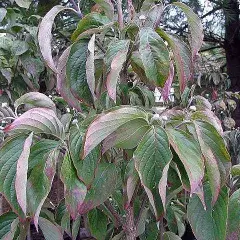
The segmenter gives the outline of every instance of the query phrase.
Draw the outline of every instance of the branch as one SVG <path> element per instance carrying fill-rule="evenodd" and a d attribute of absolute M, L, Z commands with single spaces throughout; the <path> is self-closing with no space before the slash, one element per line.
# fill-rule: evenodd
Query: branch
<path fill-rule="evenodd" d="M 118 21 L 120 29 L 121 30 L 122 30 L 124 26 L 123 19 L 122 4 L 122 0 L 117 0 L 117 5 L 118 17 Z"/>

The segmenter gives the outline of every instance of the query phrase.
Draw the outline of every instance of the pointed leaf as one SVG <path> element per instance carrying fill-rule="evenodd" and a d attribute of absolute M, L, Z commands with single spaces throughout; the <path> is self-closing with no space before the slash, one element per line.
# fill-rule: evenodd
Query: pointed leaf
<path fill-rule="evenodd" d="M 94 0 L 95 3 L 100 5 L 104 11 L 107 17 L 111 20 L 113 19 L 114 15 L 114 7 L 111 1 L 112 0 Z"/>
<path fill-rule="evenodd" d="M 59 5 L 55 6 L 44 16 L 39 26 L 38 39 L 40 50 L 46 63 L 53 71 L 57 73 L 58 72 L 52 56 L 51 49 L 51 45 L 52 35 L 51 33 L 55 17 L 57 16 L 57 14 L 64 10 L 72 10 L 71 8 L 67 8 Z"/>
<path fill-rule="evenodd" d="M 185 14 L 187 18 L 188 22 L 188 27 L 190 31 L 191 35 L 190 36 L 190 43 L 192 50 L 192 57 L 193 61 L 195 60 L 196 56 L 202 45 L 203 41 L 204 34 L 203 33 L 203 26 L 200 19 L 197 14 L 194 13 L 192 9 L 183 3 L 180 2 L 176 2 L 172 4 L 180 8 Z"/>
<path fill-rule="evenodd" d="M 67 86 L 69 86 L 71 91 L 75 98 L 86 103 L 87 104 L 91 104 L 93 103 L 93 99 L 88 85 L 86 73 L 86 63 L 87 59 L 88 49 L 89 40 L 85 39 L 81 39 L 83 40 L 79 40 L 72 45 L 67 62 L 66 67 L 67 82 Z"/>
<path fill-rule="evenodd" d="M 15 183 L 16 195 L 18 202 L 22 209 L 25 215 L 26 215 L 27 203 L 27 182 L 28 164 L 28 160 L 30 153 L 30 148 L 32 144 L 33 133 L 31 133 L 24 143 L 23 150 L 17 162 L 16 178 Z"/>
<path fill-rule="evenodd" d="M 79 22 L 77 28 L 72 35 L 71 40 L 74 41 L 78 38 L 79 35 L 86 31 L 90 29 L 97 28 L 105 25 L 106 24 L 110 23 L 109 19 L 107 17 L 95 12 L 93 12 L 84 16 Z"/>
<path fill-rule="evenodd" d="M 167 33 L 160 29 L 157 29 L 157 31 L 161 37 L 167 41 L 173 52 L 176 69 L 180 86 L 181 93 L 182 92 L 183 92 L 185 88 L 188 81 L 190 80 L 193 69 L 193 65 L 191 56 L 191 52 L 187 44 L 174 35 L 169 33 Z"/>
<path fill-rule="evenodd" d="M 91 38 L 88 44 L 88 55 L 86 63 L 86 76 L 88 85 L 92 95 L 94 99 L 96 98 L 95 93 L 95 67 L 94 63 L 95 49 L 95 33 Z"/>
<path fill-rule="evenodd" d="M 38 107 L 48 108 L 51 109 L 56 112 L 56 107 L 54 103 L 50 98 L 43 94 L 38 92 L 30 92 L 23 95 L 18 99 L 15 101 L 14 106 L 16 108 L 21 105 L 23 104 L 27 104 L 29 109 L 30 106 L 31 108 Z"/>
<path fill-rule="evenodd" d="M 98 168 L 97 171 L 96 176 L 91 186 L 91 187 L 88 191 L 85 199 L 79 210 L 80 215 L 81 214 L 85 214 L 90 210 L 98 206 L 107 200 L 113 193 L 119 185 L 119 181 L 120 177 L 119 174 L 119 170 L 114 164 L 110 163 L 100 163 Z"/>
<path fill-rule="evenodd" d="M 23 133 L 28 132 L 41 133 L 50 134 L 60 138 L 64 138 L 64 129 L 62 124 L 59 120 L 56 115 L 52 110 L 45 108 L 33 108 L 24 113 L 13 122 L 4 129 L 5 132 L 14 133 Z"/>
<path fill-rule="evenodd" d="M 145 69 L 146 75 L 150 82 L 156 86 L 163 87 L 168 77 L 169 73 L 170 64 L 169 57 L 169 52 L 163 40 L 153 29 L 149 28 L 142 28 L 139 33 L 140 37 L 140 45 L 139 50 L 143 64 Z"/>
<path fill-rule="evenodd" d="M 87 193 L 87 189 L 85 185 L 79 180 L 75 169 L 71 159 L 68 153 L 67 153 L 63 161 L 61 169 L 61 178 L 64 184 L 65 198 L 66 206 L 71 216 L 74 220 L 78 217 L 78 212 L 85 198 Z"/>
<path fill-rule="evenodd" d="M 142 119 L 146 121 L 147 123 L 147 114 L 142 110 L 138 108 L 132 107 L 122 107 L 115 110 L 114 110 L 98 117 L 90 124 L 86 133 L 85 140 L 83 155 L 83 158 L 89 154 L 98 144 L 121 126 L 132 120 L 137 119 Z"/>
<path fill-rule="evenodd" d="M 58 72 L 57 77 L 57 87 L 56 87 L 58 92 L 69 105 L 70 106 L 81 112 L 82 111 L 80 101 L 74 97 L 67 83 L 66 76 L 66 65 L 67 61 L 70 51 L 70 47 L 68 47 L 62 54 L 60 58 L 59 59 L 57 67 Z"/>
<path fill-rule="evenodd" d="M 17 218 L 17 215 L 15 213 L 11 212 L 8 212 L 0 216 L 0 239 L 5 240 L 7 240 L 7 238 L 6 238 L 9 234 L 11 232 L 12 224 Z"/>
<path fill-rule="evenodd" d="M 40 217 L 39 220 L 39 225 L 45 238 L 45 240 L 63 240 L 63 237 L 61 232 L 58 227 L 48 220 L 44 218 Z"/>
<path fill-rule="evenodd" d="M 26 142 L 26 137 L 24 136 L 16 136 L 16 137 L 6 140 L 0 150 L 0 180 L 1 178 L 0 185 L 0 191 L 5 197 L 10 204 L 14 211 L 18 213 L 22 219 L 24 216 L 22 211 L 17 201 L 15 186 L 16 175 L 17 167 L 17 162 L 21 155 L 23 151 L 25 140 Z"/>
<path fill-rule="evenodd" d="M 202 180 L 204 176 L 204 161 L 199 145 L 196 141 L 191 135 L 186 133 L 181 130 L 176 130 L 169 128 L 167 132 L 171 145 L 179 157 L 180 159 L 183 164 L 188 176 L 190 182 L 191 188 L 191 193 L 194 193 L 198 189 L 201 184 Z"/>
<path fill-rule="evenodd" d="M 187 211 L 187 216 L 195 236 L 199 240 L 226 240 L 226 229 L 228 214 L 227 212 L 228 208 L 228 191 L 225 186 L 221 191 L 219 197 L 213 208 L 211 205 L 211 199 L 212 199 L 210 187 L 207 185 L 204 189 L 205 201 L 207 205 L 207 210 L 204 210 L 203 206 L 200 200 L 196 194 L 190 200 Z"/>

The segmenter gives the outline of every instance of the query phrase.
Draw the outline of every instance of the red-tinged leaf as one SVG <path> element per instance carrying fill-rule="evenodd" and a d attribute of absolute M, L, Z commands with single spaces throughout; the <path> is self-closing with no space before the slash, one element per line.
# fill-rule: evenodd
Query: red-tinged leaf
<path fill-rule="evenodd" d="M 107 77 L 106 85 L 107 87 L 108 93 L 111 99 L 113 99 L 114 102 L 116 102 L 116 94 L 117 82 L 119 78 L 120 73 L 123 67 L 124 62 L 125 63 L 128 51 L 128 46 L 125 50 L 121 51 L 118 52 L 115 56 L 111 64 L 111 69 Z"/>
<path fill-rule="evenodd" d="M 11 228 L 9 232 L 4 236 L 5 237 L 0 239 L 5 240 L 10 240 L 14 239 L 14 237 L 16 233 L 16 232 L 19 228 L 19 220 L 17 217 L 11 224 Z"/>
<path fill-rule="evenodd" d="M 88 44 L 88 55 L 86 63 L 86 76 L 88 85 L 92 95 L 94 99 L 96 98 L 95 93 L 95 67 L 94 63 L 95 49 L 95 33 L 91 38 Z"/>
<path fill-rule="evenodd" d="M 167 33 L 160 29 L 157 29 L 158 34 L 165 39 L 168 43 L 170 47 L 173 52 L 175 64 L 181 92 L 183 92 L 186 86 L 186 83 L 190 80 L 193 69 L 193 64 L 191 56 L 191 52 L 188 45 L 184 42 L 180 40 L 177 36 L 173 35 L 174 34 Z"/>
<path fill-rule="evenodd" d="M 87 82 L 86 65 L 87 58 L 88 54 L 88 48 L 89 40 L 87 39 L 80 39 L 72 45 L 67 62 L 66 67 L 67 84 L 70 88 L 70 90 L 75 97 L 76 98 L 81 101 L 88 105 L 92 105 L 93 101 L 93 98 Z"/>
<path fill-rule="evenodd" d="M 15 101 L 14 106 L 16 108 L 23 104 L 27 104 L 28 109 L 36 107 L 40 107 L 47 108 L 51 109 L 56 112 L 56 107 L 54 103 L 50 98 L 43 94 L 38 92 L 30 92 L 23 95 L 18 99 Z"/>
<path fill-rule="evenodd" d="M 28 208 L 30 213 L 33 218 L 36 229 L 38 229 L 38 221 L 40 212 L 43 205 L 51 189 L 52 183 L 55 173 L 56 167 L 56 163 L 59 153 L 60 152 L 55 150 L 53 145 L 51 150 L 48 149 L 42 152 L 38 152 L 38 157 L 40 154 L 41 160 L 36 167 L 32 168 L 28 181 L 28 189 L 27 194 L 28 204 Z M 31 153 L 36 151 L 35 145 L 32 149 L 29 159 L 30 162 L 35 154 Z"/>
<path fill-rule="evenodd" d="M 114 7 L 111 1 L 112 0 L 94 0 L 95 3 L 100 5 L 104 11 L 107 17 L 111 20 L 113 19 L 114 15 Z"/>
<path fill-rule="evenodd" d="M 71 92 L 66 80 L 66 65 L 67 61 L 70 51 L 70 47 L 64 51 L 59 59 L 57 67 L 58 71 L 57 78 L 57 91 L 70 106 L 81 112 L 82 111 L 80 101 L 75 98 Z"/>
<path fill-rule="evenodd" d="M 169 58 L 170 60 L 168 49 L 163 40 L 152 28 L 142 28 L 139 33 L 140 37 L 140 45 L 139 50 L 141 57 L 142 63 L 143 63 L 146 75 L 149 81 L 156 86 L 160 87 L 164 87 L 164 85 L 168 77 L 169 73 L 170 63 Z"/>
<path fill-rule="evenodd" d="M 188 22 L 188 27 L 190 31 L 190 43 L 192 51 L 192 60 L 195 61 L 195 59 L 202 45 L 203 41 L 204 34 L 203 33 L 203 26 L 201 22 L 201 20 L 198 16 L 198 15 L 193 12 L 192 9 L 183 3 L 179 2 L 176 2 L 172 5 L 179 7 L 185 14 L 187 18 Z"/>
<path fill-rule="evenodd" d="M 51 45 L 52 35 L 51 33 L 55 17 L 56 17 L 59 12 L 66 10 L 72 10 L 74 9 L 63 7 L 65 6 L 56 5 L 58 6 L 54 6 L 44 17 L 41 22 L 39 26 L 38 39 L 40 50 L 44 59 L 46 63 L 53 71 L 57 73 L 58 71 L 56 67 L 55 63 L 52 56 Z"/>
<path fill-rule="evenodd" d="M 104 202 L 112 195 L 119 185 L 120 176 L 119 174 L 119 170 L 114 164 L 110 163 L 100 163 L 97 170 L 95 178 L 92 184 L 90 189 L 88 191 L 85 199 L 79 210 L 79 214 L 84 214 L 103 203 Z"/>
<path fill-rule="evenodd" d="M 69 154 L 67 153 L 63 161 L 61 169 L 61 178 L 64 184 L 65 199 L 65 203 L 69 213 L 74 220 L 78 217 L 78 213 L 85 198 L 87 193 L 87 189 L 85 185 L 79 180 L 77 174 L 76 169 L 75 169 Z"/>
<path fill-rule="evenodd" d="M 164 101 L 167 101 L 169 98 L 169 96 L 172 84 L 174 77 L 174 65 L 172 61 L 170 64 L 170 70 L 169 75 L 167 81 L 166 81 L 164 86 L 161 90 L 161 96 L 162 96 Z"/>
<path fill-rule="evenodd" d="M 59 138 L 63 138 L 65 133 L 64 134 L 64 129 L 62 124 L 57 117 L 54 111 L 51 110 L 46 108 L 34 108 L 29 110 L 16 119 L 14 122 L 7 126 L 4 130 L 6 132 L 12 133 L 12 134 L 29 132 L 40 133 L 50 134 L 55 136 Z"/>
<path fill-rule="evenodd" d="M 166 213 L 166 192 L 167 184 L 168 176 L 168 172 L 170 164 L 170 162 L 164 167 L 163 171 L 162 176 L 159 183 L 158 188 L 159 186 L 159 192 L 163 205 L 164 210 Z"/>
<path fill-rule="evenodd" d="M 45 238 L 45 240 L 62 240 L 64 239 L 61 231 L 59 226 L 58 226 L 54 224 L 48 220 L 42 217 L 40 217 L 39 220 L 39 225 Z"/>
<path fill-rule="evenodd" d="M 83 152 L 83 158 L 84 158 L 103 140 L 120 127 L 128 122 L 133 120 L 136 119 L 142 119 L 148 122 L 146 112 L 136 107 L 121 107 L 107 113 L 97 117 L 90 125 L 87 130 L 85 137 L 85 142 Z"/>
<path fill-rule="evenodd" d="M 193 193 L 198 190 L 199 186 L 201 186 L 201 183 L 204 176 L 204 159 L 201 152 L 199 144 L 196 141 L 191 135 L 186 133 L 181 130 L 176 130 L 168 127 L 167 132 L 171 145 L 177 154 L 179 158 L 183 164 L 188 176 L 190 183 L 191 189 L 191 193 Z"/>
<path fill-rule="evenodd" d="M 33 133 L 31 133 L 24 143 L 23 150 L 17 162 L 16 175 L 15 184 L 16 194 L 18 202 L 22 209 L 25 215 L 26 215 L 27 203 L 27 192 L 26 194 L 27 188 L 27 180 L 28 164 L 28 160 L 30 153 L 30 148 L 32 144 Z"/>
<path fill-rule="evenodd" d="M 9 139 L 5 141 L 0 150 L 0 180 L 1 178 L 0 185 L 0 191 L 5 197 L 11 206 L 14 212 L 15 211 L 23 220 L 24 216 L 24 213 L 23 213 L 21 208 L 18 203 L 16 195 L 15 185 L 17 166 L 17 162 L 21 155 L 23 151 L 24 144 L 26 140 L 26 137 L 21 135 Z"/>

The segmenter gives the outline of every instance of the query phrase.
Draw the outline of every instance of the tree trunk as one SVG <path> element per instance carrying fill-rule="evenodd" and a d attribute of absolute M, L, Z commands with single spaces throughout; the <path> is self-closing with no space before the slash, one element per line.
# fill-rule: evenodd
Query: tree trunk
<path fill-rule="evenodd" d="M 240 91 L 240 31 L 239 8 L 239 4 L 238 0 L 226 0 L 226 1 L 223 7 L 225 18 L 225 41 L 224 46 L 226 54 L 227 65 L 227 69 L 229 77 L 231 81 L 231 84 L 230 91 L 235 92 L 236 92 Z M 239 127 L 240 125 L 240 102 L 238 101 L 236 110 L 233 114 L 233 118 L 235 119 L 237 127 Z"/>

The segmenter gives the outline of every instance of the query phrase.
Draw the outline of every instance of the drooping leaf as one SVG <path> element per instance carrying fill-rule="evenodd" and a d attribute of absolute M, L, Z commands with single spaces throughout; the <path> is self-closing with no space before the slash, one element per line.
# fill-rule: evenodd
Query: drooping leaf
<path fill-rule="evenodd" d="M 56 168 L 56 164 L 59 153 L 60 152 L 55 150 L 57 149 L 50 150 L 48 149 L 47 148 L 48 152 L 43 151 L 38 154 L 38 155 L 41 159 L 41 160 L 38 165 L 33 168 L 28 179 L 28 188 L 27 192 L 28 206 L 30 213 L 34 218 L 34 223 L 37 230 L 38 228 L 38 220 L 41 209 L 51 189 L 53 179 L 55 174 Z M 29 160 L 30 162 L 32 159 L 33 153 L 31 153 Z M 36 148 L 37 143 L 34 147 L 35 150 Z"/>
<path fill-rule="evenodd" d="M 205 143 L 205 148 L 202 149 L 203 154 L 208 158 L 212 155 L 212 161 L 214 157 L 215 158 L 217 162 L 219 171 L 220 171 L 221 181 L 221 187 L 225 184 L 230 172 L 231 165 L 230 156 L 227 150 L 223 139 L 216 129 L 209 123 L 202 121 L 197 120 L 199 121 L 194 121 L 194 123 L 196 127 L 199 131 L 199 135 L 204 143 Z M 214 173 L 218 169 L 211 169 Z M 208 157 L 206 151 L 208 151 L 209 155 Z M 214 178 L 214 176 L 211 177 Z"/>
<path fill-rule="evenodd" d="M 57 77 L 57 90 L 59 93 L 63 98 L 69 105 L 70 106 L 81 112 L 82 111 L 80 101 L 74 97 L 67 83 L 66 74 L 66 65 L 67 61 L 70 51 L 70 47 L 64 51 L 59 59 L 57 67 L 58 72 Z"/>
<path fill-rule="evenodd" d="M 57 73 L 58 71 L 56 67 L 55 63 L 52 56 L 51 45 L 52 35 L 51 33 L 55 17 L 56 17 L 59 12 L 69 9 L 70 10 L 72 9 L 64 7 L 63 6 L 57 5 L 58 6 L 54 6 L 43 18 L 39 26 L 38 39 L 40 50 L 44 59 L 46 63 L 52 70 L 53 71 Z"/>
<path fill-rule="evenodd" d="M 90 29 L 97 28 L 109 23 L 110 22 L 108 18 L 107 17 L 95 12 L 93 12 L 84 16 L 79 22 L 77 28 L 72 35 L 71 39 L 73 40 L 71 41 L 75 41 L 80 34 Z"/>
<path fill-rule="evenodd" d="M 97 239 L 101 240 L 105 240 L 106 235 L 107 233 L 108 217 L 100 210 L 96 208 L 88 212 L 88 226 L 90 230 L 92 236 L 93 236 Z"/>
<path fill-rule="evenodd" d="M 128 51 L 128 47 L 123 50 L 118 52 L 113 59 L 111 65 L 111 69 L 107 77 L 106 85 L 107 87 L 108 93 L 111 99 L 113 99 L 114 102 L 116 102 L 117 82 L 119 78 L 120 73 L 126 60 Z"/>
<path fill-rule="evenodd" d="M 203 31 L 203 26 L 200 19 L 197 14 L 194 13 L 192 9 L 183 3 L 179 2 L 176 2 L 172 5 L 179 7 L 185 14 L 187 18 L 188 22 L 188 27 L 190 31 L 191 34 L 189 39 L 192 51 L 192 60 L 194 61 L 202 45 L 203 41 L 203 36 L 204 38 Z"/>
<path fill-rule="evenodd" d="M 54 102 L 48 97 L 44 94 L 37 92 L 30 92 L 23 95 L 18 99 L 15 101 L 14 106 L 16 108 L 21 105 L 23 104 L 27 104 L 28 106 L 28 108 L 40 107 L 52 109 L 52 110 L 56 111 L 56 108 Z"/>
<path fill-rule="evenodd" d="M 171 232 L 165 232 L 163 235 L 163 240 L 181 240 L 181 238 L 175 234 Z"/>
<path fill-rule="evenodd" d="M 156 86 L 163 87 L 168 77 L 169 73 L 170 64 L 169 57 L 169 52 L 163 40 L 153 29 L 149 28 L 142 28 L 139 33 L 140 39 L 140 45 L 139 50 L 141 57 L 145 70 L 146 75 L 149 81 Z"/>
<path fill-rule="evenodd" d="M 14 134 L 19 133 L 33 132 L 36 133 L 44 133 L 53 135 L 57 137 L 62 138 L 64 137 L 64 129 L 62 124 L 59 120 L 56 115 L 52 110 L 45 108 L 33 108 L 24 113 L 13 122 L 4 129 L 5 132 L 14 133 Z"/>
<path fill-rule="evenodd" d="M 179 158 L 183 164 L 188 176 L 190 183 L 191 188 L 191 192 L 194 193 L 198 189 L 201 184 L 202 180 L 204 176 L 204 161 L 199 145 L 196 141 L 191 135 L 186 133 L 181 130 L 176 130 L 168 127 L 167 132 L 171 145 L 177 154 Z"/>
<path fill-rule="evenodd" d="M 229 200 L 228 213 L 228 217 L 227 232 L 227 236 L 226 240 L 238 240 L 240 235 L 240 213 L 239 215 L 240 209 L 240 191 L 239 189 L 233 193 Z"/>
<path fill-rule="evenodd" d="M 28 9 L 32 1 L 33 0 L 15 0 L 16 4 L 20 7 Z"/>
<path fill-rule="evenodd" d="M 91 151 L 91 153 L 83 159 L 80 158 L 81 152 L 83 145 L 84 132 L 76 128 L 71 128 L 70 132 L 69 141 L 69 149 L 72 160 L 75 167 L 76 168 L 78 177 L 84 182 L 87 187 L 89 187 L 93 181 L 98 163 L 100 155 L 100 151 L 99 147 L 97 147 Z"/>
<path fill-rule="evenodd" d="M 142 119 L 148 122 L 147 120 L 147 116 L 146 112 L 145 112 L 139 108 L 133 107 L 121 107 L 107 113 L 96 118 L 90 125 L 86 133 L 85 140 L 83 155 L 83 158 L 89 154 L 99 143 L 120 127 L 128 122 L 133 120 L 136 119 Z"/>
<path fill-rule="evenodd" d="M 152 28 L 155 29 L 158 27 L 162 19 L 162 14 L 164 10 L 164 6 L 162 2 L 160 1 L 161 2 L 157 4 L 153 4 L 155 5 L 151 7 L 147 14 L 147 18 L 145 23 L 144 25 Z"/>
<path fill-rule="evenodd" d="M 15 212 L 16 212 L 23 218 L 24 216 L 20 206 L 19 206 L 16 195 L 15 185 L 17 166 L 17 162 L 23 151 L 25 140 L 26 142 L 26 137 L 24 136 L 16 136 L 16 137 L 6 140 L 0 150 L 0 180 L 1 178 L 0 185 L 0 192 L 3 193 L 6 198 Z"/>
<path fill-rule="evenodd" d="M 113 19 L 114 13 L 114 7 L 111 1 L 112 0 L 94 0 L 95 3 L 100 5 L 104 11 L 107 17 L 111 20 Z"/>
<path fill-rule="evenodd" d="M 96 98 L 95 93 L 95 67 L 94 63 L 95 49 L 95 33 L 91 38 L 88 44 L 88 55 L 86 63 L 86 74 L 87 82 L 93 98 L 94 99 Z"/>
<path fill-rule="evenodd" d="M 8 212 L 0 216 L 0 239 L 7 240 L 6 238 L 9 234 L 11 231 L 11 227 L 13 222 L 17 219 L 17 215 L 15 213 L 11 212 Z"/>
<path fill-rule="evenodd" d="M 110 163 L 100 163 L 97 170 L 95 178 L 92 184 L 90 189 L 88 191 L 85 199 L 79 210 L 80 215 L 81 214 L 85 214 L 85 213 L 106 201 L 113 193 L 119 185 L 120 176 L 119 175 L 119 170 L 114 164 Z"/>
<path fill-rule="evenodd" d="M 161 179 L 163 171 L 166 165 L 170 162 L 172 158 L 172 154 L 170 150 L 170 146 L 166 132 L 160 127 L 156 126 L 152 126 L 151 128 L 143 137 L 134 153 L 135 166 L 145 190 L 147 193 L 151 203 L 152 203 L 158 200 L 154 198 L 156 198 L 158 194 L 160 200 L 160 197 L 158 189 L 158 185 Z M 158 212 L 155 209 L 156 218 L 160 217 Z M 153 207 L 156 208 L 155 203 L 154 203 Z"/>
<path fill-rule="evenodd" d="M 28 164 L 28 160 L 30 153 L 30 148 L 32 144 L 33 133 L 31 133 L 28 137 L 24 143 L 23 149 L 21 154 L 17 162 L 16 172 L 15 187 L 16 191 L 16 195 L 18 202 L 22 209 L 25 215 L 26 215 L 27 203 L 27 182 Z"/>
<path fill-rule="evenodd" d="M 58 227 L 47 219 L 42 217 L 39 217 L 39 227 L 40 227 L 45 238 L 45 240 L 63 240 L 63 237 L 61 232 L 59 228 L 60 227 Z"/>
<path fill-rule="evenodd" d="M 103 153 L 107 151 L 109 149 L 114 146 L 125 149 L 132 149 L 136 147 L 143 136 L 149 129 L 150 127 L 146 120 L 142 119 L 135 119 L 133 120 L 128 122 L 119 127 L 119 128 L 108 136 L 103 142 Z"/>
<path fill-rule="evenodd" d="M 211 199 L 212 199 L 210 187 L 207 184 L 204 189 L 205 201 L 207 205 L 207 210 L 205 210 L 200 200 L 196 194 L 190 200 L 187 211 L 187 216 L 195 236 L 199 240 L 226 240 L 226 230 L 228 214 L 228 191 L 226 187 L 223 188 L 220 193 L 217 201 L 213 208 L 211 205 Z"/>
<path fill-rule="evenodd" d="M 88 85 L 86 73 L 86 64 L 88 52 L 88 48 L 89 40 L 85 39 L 81 39 L 74 43 L 71 48 L 67 62 L 66 67 L 67 82 L 67 86 L 69 86 L 71 91 L 75 98 L 86 103 L 91 105 L 93 103 L 93 99 Z"/>
<path fill-rule="evenodd" d="M 85 198 L 87 193 L 87 189 L 85 185 L 79 180 L 77 174 L 76 169 L 75 169 L 69 154 L 67 153 L 63 161 L 61 169 L 61 178 L 64 184 L 65 200 L 66 206 L 71 216 L 74 220 L 77 218 L 79 210 Z"/>
<path fill-rule="evenodd" d="M 157 31 L 161 37 L 167 41 L 173 52 L 176 69 L 180 86 L 180 89 L 182 93 L 186 87 L 186 83 L 190 80 L 193 69 L 193 65 L 191 56 L 191 52 L 187 44 L 179 39 L 178 37 L 172 34 L 164 32 L 163 30 L 159 29 L 157 29 Z"/>

